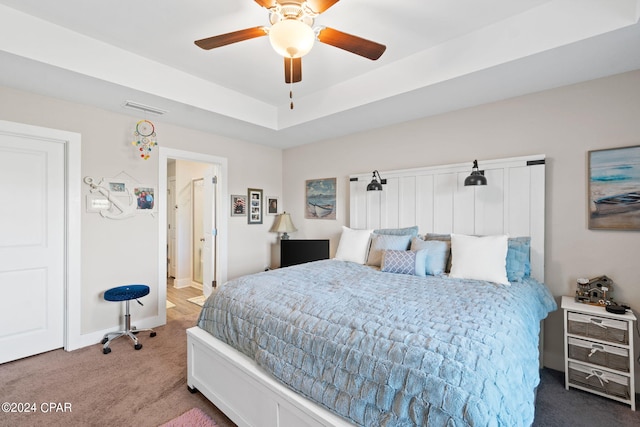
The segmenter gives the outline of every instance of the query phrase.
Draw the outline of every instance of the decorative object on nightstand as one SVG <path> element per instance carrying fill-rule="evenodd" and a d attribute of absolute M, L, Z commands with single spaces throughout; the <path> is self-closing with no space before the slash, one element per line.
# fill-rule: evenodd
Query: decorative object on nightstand
<path fill-rule="evenodd" d="M 634 324 L 636 317 L 631 311 L 621 314 L 610 313 L 604 307 L 576 302 L 575 297 L 563 296 L 561 306 L 564 311 L 565 385 L 567 391 L 571 387 L 589 392 L 628 404 L 635 412 L 634 341 Z"/>
<path fill-rule="evenodd" d="M 289 213 L 284 212 L 277 216 L 272 227 L 271 226 L 270 232 L 283 233 L 280 240 L 288 240 L 289 238 L 288 233 L 298 231 L 293 224 Z"/>
<path fill-rule="evenodd" d="M 612 304 L 613 298 L 613 290 L 614 285 L 613 281 L 605 275 L 589 279 L 581 278 L 577 279 L 577 286 L 575 299 L 577 302 L 603 306 Z"/>

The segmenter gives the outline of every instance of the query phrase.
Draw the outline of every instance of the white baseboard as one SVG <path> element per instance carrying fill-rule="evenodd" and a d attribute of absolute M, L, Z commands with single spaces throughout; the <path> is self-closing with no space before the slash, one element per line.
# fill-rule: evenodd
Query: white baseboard
<path fill-rule="evenodd" d="M 183 278 L 179 279 L 177 278 L 175 279 L 174 280 L 174 285 L 173 283 L 174 288 L 184 288 L 192 286 L 192 282 L 191 278 Z"/>
<path fill-rule="evenodd" d="M 64 350 L 71 351 L 99 343 L 100 343 L 106 333 L 113 332 L 120 330 L 125 325 L 114 326 L 114 327 L 81 335 L 77 340 L 74 340 L 73 347 L 69 347 Z M 153 328 L 164 325 L 160 320 L 160 316 L 155 316 L 138 320 L 137 318 L 131 323 L 139 329 Z"/>
<path fill-rule="evenodd" d="M 174 282 L 173 287 L 177 289 L 187 288 L 188 287 L 192 287 L 201 290 L 203 290 L 203 285 L 200 283 L 195 282 L 190 278 L 184 278 L 180 279 L 174 279 Z"/>

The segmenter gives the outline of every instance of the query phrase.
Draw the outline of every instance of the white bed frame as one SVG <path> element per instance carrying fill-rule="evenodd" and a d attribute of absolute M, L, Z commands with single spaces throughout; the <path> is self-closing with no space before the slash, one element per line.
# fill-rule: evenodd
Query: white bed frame
<path fill-rule="evenodd" d="M 464 187 L 463 180 L 471 172 L 471 163 L 383 172 L 379 173 L 386 181 L 383 192 L 365 192 L 372 173 L 350 175 L 350 227 L 355 228 L 392 228 L 418 225 L 421 233 L 506 234 L 513 236 L 531 236 L 531 255 L 532 277 L 544 282 L 544 251 L 545 155 L 532 156 L 480 162 L 480 169 L 485 171 L 488 182 L 487 187 Z M 292 391 L 262 369 L 252 360 L 198 327 L 187 329 L 188 361 L 187 383 L 190 390 L 199 391 L 239 426 L 274 427 L 331 426 L 350 426 L 348 422 L 315 403 Z"/>

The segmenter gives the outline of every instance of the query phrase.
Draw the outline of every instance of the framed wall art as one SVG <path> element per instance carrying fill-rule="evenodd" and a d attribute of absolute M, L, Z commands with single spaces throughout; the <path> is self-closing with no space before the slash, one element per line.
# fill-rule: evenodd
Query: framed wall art
<path fill-rule="evenodd" d="M 231 210 L 231 217 L 247 216 L 247 195 L 231 195 L 231 204 L 230 202 Z"/>
<path fill-rule="evenodd" d="M 137 214 L 149 214 L 154 215 L 157 211 L 157 195 L 153 186 L 140 184 L 127 173 L 123 171 L 115 177 L 96 179 L 90 176 L 83 177 L 83 182 L 89 186 L 90 194 L 87 195 L 87 212 L 95 213 L 99 213 L 102 217 L 110 219 L 125 219 Z"/>
<path fill-rule="evenodd" d="M 256 189 L 248 188 L 248 200 L 249 204 L 248 219 L 249 224 L 263 224 L 263 191 L 260 189 Z"/>
<path fill-rule="evenodd" d="M 266 196 L 266 213 L 269 215 L 277 215 L 279 212 L 279 199 L 278 197 L 270 196 Z"/>
<path fill-rule="evenodd" d="M 139 186 L 134 188 L 134 194 L 136 198 L 137 206 L 137 210 L 154 210 L 155 204 L 155 191 L 153 187 L 147 187 Z"/>
<path fill-rule="evenodd" d="M 312 219 L 336 219 L 336 178 L 326 178 L 322 179 L 314 179 L 306 181 L 305 204 L 305 218 Z"/>
<path fill-rule="evenodd" d="M 589 186 L 588 193 L 588 216 L 590 229 L 631 230 L 640 230 L 640 145 L 625 147 L 588 151 L 588 160 Z"/>

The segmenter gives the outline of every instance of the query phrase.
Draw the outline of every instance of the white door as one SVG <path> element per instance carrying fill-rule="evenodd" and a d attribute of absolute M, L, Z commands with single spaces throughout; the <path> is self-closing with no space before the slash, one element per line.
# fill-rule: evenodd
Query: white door
<path fill-rule="evenodd" d="M 215 212 L 215 205 L 217 182 L 217 176 L 215 176 L 214 165 L 210 166 L 205 174 L 203 182 L 204 186 L 202 209 L 202 224 L 204 240 L 202 246 L 203 268 L 203 294 L 208 297 L 211 293 L 213 289 L 213 285 L 216 275 L 216 256 L 215 252 L 216 248 L 217 234 Z"/>
<path fill-rule="evenodd" d="M 64 332 L 65 218 L 65 149 L 64 144 L 39 138 L 0 133 L 0 299 L 3 303 L 0 312 L 0 364 L 5 362 L 62 347 Z"/>
<path fill-rule="evenodd" d="M 168 181 L 167 202 L 167 222 L 168 232 L 167 236 L 168 248 L 168 256 L 169 260 L 168 265 L 168 276 L 174 278 L 176 277 L 176 265 L 177 261 L 176 244 L 176 215 L 177 203 L 175 194 L 176 194 L 176 177 L 170 177 Z"/>
<path fill-rule="evenodd" d="M 204 252 L 205 239 L 204 232 L 205 227 L 204 220 L 206 213 L 203 208 L 204 190 L 204 178 L 192 179 L 191 185 L 192 193 L 191 203 L 192 213 L 192 250 L 191 254 L 192 268 L 192 281 L 201 285 L 203 282 L 203 264 L 205 263 Z"/>

